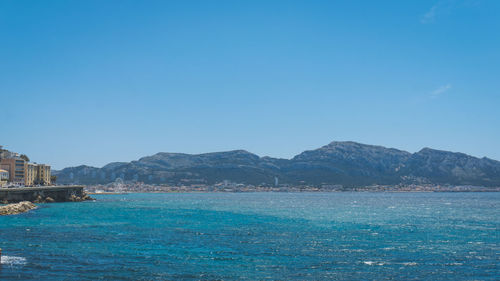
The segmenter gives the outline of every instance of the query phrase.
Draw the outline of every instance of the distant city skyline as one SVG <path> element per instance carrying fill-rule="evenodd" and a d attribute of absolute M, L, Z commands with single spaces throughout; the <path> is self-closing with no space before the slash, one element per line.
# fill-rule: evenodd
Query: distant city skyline
<path fill-rule="evenodd" d="M 307 149 L 315 149 L 334 141 L 353 141 L 415 152 L 427 147 L 500 160 L 500 91 L 500 36 L 500 1 L 439 0 L 435 1 L 258 1 L 241 2 L 223 1 L 0 1 L 0 92 L 1 116 L 0 145 L 7 149 L 28 155 L 32 161 L 46 163 L 57 169 L 84 164 L 99 167 L 111 162 L 129 161 L 160 152 L 201 153 L 243 149 L 261 156 L 289 158 Z"/>

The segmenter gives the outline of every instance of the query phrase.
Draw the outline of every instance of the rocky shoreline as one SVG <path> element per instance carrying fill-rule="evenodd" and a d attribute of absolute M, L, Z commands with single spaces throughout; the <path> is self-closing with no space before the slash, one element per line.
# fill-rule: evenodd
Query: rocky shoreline
<path fill-rule="evenodd" d="M 83 191 L 82 196 L 78 196 L 73 194 L 68 198 L 67 197 L 67 202 L 76 202 L 89 201 L 96 200 L 87 194 L 84 192 Z M 49 196 L 45 197 L 38 195 L 36 199 L 32 202 L 35 203 L 52 203 L 57 202 L 56 200 Z"/>
<path fill-rule="evenodd" d="M 90 201 L 94 201 L 95 199 L 91 197 L 84 191 L 81 197 L 73 195 L 70 196 L 68 200 L 71 202 L 75 202 Z"/>
<path fill-rule="evenodd" d="M 0 206 L 0 215 L 13 215 L 23 213 L 37 208 L 37 206 L 31 202 L 27 201 L 22 202 L 10 204 L 4 206 Z"/>
<path fill-rule="evenodd" d="M 0 188 L 0 204 L 7 204 L 16 203 L 24 201 L 29 201 L 35 203 L 71 202 L 78 202 L 90 200 L 94 200 L 85 191 L 83 186 L 45 186 L 41 187 L 30 187 L 8 188 Z"/>
<path fill-rule="evenodd" d="M 7 205 L 0 206 L 0 215 L 13 215 L 22 213 L 38 208 L 34 203 L 49 203 L 60 202 L 49 196 L 38 195 L 33 202 L 27 200 L 16 203 L 10 203 L 4 200 L 5 201 L 0 202 Z M 63 202 L 78 202 L 96 200 L 84 192 L 82 192 L 81 197 L 73 194 Z"/>

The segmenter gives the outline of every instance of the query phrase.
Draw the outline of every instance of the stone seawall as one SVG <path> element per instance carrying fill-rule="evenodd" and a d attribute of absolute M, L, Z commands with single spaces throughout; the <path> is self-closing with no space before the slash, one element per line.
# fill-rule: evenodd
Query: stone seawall
<path fill-rule="evenodd" d="M 59 202 L 82 201 L 91 199 L 83 190 L 83 186 L 45 186 L 43 187 L 32 187 L 10 188 L 0 188 L 0 203 L 15 203 L 24 201 L 28 201 L 36 203 L 49 202 Z"/>

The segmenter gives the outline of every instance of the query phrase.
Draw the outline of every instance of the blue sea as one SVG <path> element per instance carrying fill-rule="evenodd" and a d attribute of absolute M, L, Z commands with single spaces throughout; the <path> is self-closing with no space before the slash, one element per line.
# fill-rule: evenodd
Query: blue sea
<path fill-rule="evenodd" d="M 0 271 L 0 280 L 500 280 L 500 193 L 361 193 L 211 193 L 99 195 L 96 202 L 40 204 L 38 209 L 19 215 L 0 217 L 0 246 L 3 250 Z"/>

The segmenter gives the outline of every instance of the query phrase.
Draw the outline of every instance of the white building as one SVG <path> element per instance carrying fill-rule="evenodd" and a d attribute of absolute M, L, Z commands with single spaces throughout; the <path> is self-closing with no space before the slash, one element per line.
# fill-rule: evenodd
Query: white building
<path fill-rule="evenodd" d="M 7 182 L 9 179 L 9 172 L 5 170 L 1 169 L 0 170 L 0 187 L 2 187 L 7 184 Z"/>

